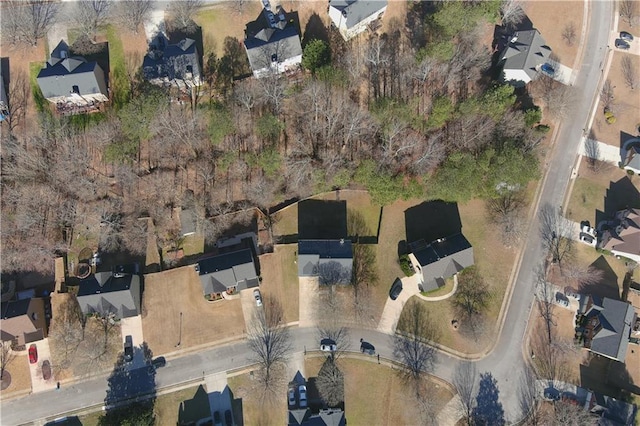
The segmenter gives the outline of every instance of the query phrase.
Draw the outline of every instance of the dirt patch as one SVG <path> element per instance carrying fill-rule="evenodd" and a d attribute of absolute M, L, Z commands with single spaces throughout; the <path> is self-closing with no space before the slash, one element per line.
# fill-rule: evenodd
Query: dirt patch
<path fill-rule="evenodd" d="M 264 295 L 274 297 L 281 302 L 284 312 L 284 322 L 289 322 L 298 321 L 299 315 L 299 291 L 296 260 L 295 253 L 297 249 L 297 244 L 287 245 L 276 246 L 273 253 L 261 255 L 259 259 L 260 260 L 262 281 L 260 287 Z"/>
<path fill-rule="evenodd" d="M 632 54 L 616 51 L 613 56 L 611 67 L 607 75 L 607 78 L 613 87 L 614 99 L 611 109 L 616 118 L 616 122 L 612 124 L 607 123 L 604 116 L 604 106 L 601 101 L 597 110 L 592 128 L 594 138 L 609 145 L 617 147 L 621 147 L 624 142 L 639 133 L 638 127 L 640 124 L 640 105 L 637 101 L 640 93 L 640 86 L 637 82 L 633 90 L 626 84 L 622 69 L 622 64 L 623 58 L 630 58 L 637 74 L 640 74 L 640 57 Z"/>
<path fill-rule="evenodd" d="M 576 1 L 547 1 L 529 0 L 524 3 L 524 9 L 534 28 L 538 29 L 546 42 L 562 64 L 571 68 L 573 67 L 577 54 L 584 12 L 584 3 Z M 563 39 L 562 34 L 566 27 L 572 23 L 575 33 L 575 40 L 571 46 Z"/>
<path fill-rule="evenodd" d="M 244 323 L 240 299 L 215 302 L 207 302 L 204 297 L 199 277 L 192 265 L 145 276 L 145 288 L 143 296 L 143 332 L 147 343 L 155 355 L 159 355 L 174 351 L 179 341 L 182 349 L 243 335 Z M 180 328 L 180 316 L 182 312 L 182 328 Z"/>

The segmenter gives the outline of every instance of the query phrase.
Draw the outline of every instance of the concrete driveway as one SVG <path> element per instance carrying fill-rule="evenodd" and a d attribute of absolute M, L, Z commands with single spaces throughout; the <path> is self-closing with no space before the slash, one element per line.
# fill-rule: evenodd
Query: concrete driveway
<path fill-rule="evenodd" d="M 626 150 L 622 150 L 618 147 L 610 145 L 600 141 L 584 138 L 583 139 L 579 146 L 579 154 L 583 156 L 592 158 L 595 156 L 597 160 L 598 160 L 610 163 L 616 166 L 620 163 Z M 597 149 L 593 148 L 591 144 L 597 144 Z"/>
<path fill-rule="evenodd" d="M 49 380 L 45 381 L 42 374 L 42 365 L 44 361 L 48 360 L 50 364 L 52 364 L 50 350 L 48 339 L 45 339 L 26 345 L 27 349 L 33 344 L 35 344 L 37 348 L 38 356 L 37 362 L 33 364 L 29 364 L 30 373 L 31 375 L 32 393 L 47 391 L 56 388 L 57 382 L 55 378 L 55 372 L 52 365 L 52 374 Z M 27 361 L 28 363 L 28 356 Z"/>
<path fill-rule="evenodd" d="M 613 50 L 617 52 L 621 52 L 636 55 L 640 55 L 640 42 L 638 34 L 633 34 L 635 40 L 626 42 L 630 45 L 630 50 L 623 50 L 615 47 L 615 40 L 619 38 L 619 33 L 620 32 L 616 31 L 611 33 L 609 41 L 609 45 Z"/>
<path fill-rule="evenodd" d="M 134 369 L 146 366 L 146 362 L 141 346 L 144 341 L 142 325 L 142 319 L 140 315 L 134 317 L 124 318 L 120 320 L 122 343 L 123 343 L 122 352 L 124 349 L 124 344 L 126 336 L 131 335 L 134 349 L 133 360 L 126 365 L 130 369 Z M 153 347 L 149 349 L 153 351 Z"/>
<path fill-rule="evenodd" d="M 242 310 L 244 318 L 245 324 L 245 330 L 249 330 L 249 326 L 253 318 L 254 313 L 257 308 L 256 304 L 255 299 L 253 295 L 253 291 L 257 288 L 251 288 L 249 289 L 245 289 L 240 292 Z"/>
<path fill-rule="evenodd" d="M 377 330 L 383 333 L 392 334 L 394 333 L 403 308 L 407 301 L 413 296 L 420 293 L 419 292 L 417 276 L 415 274 L 414 276 L 401 278 L 403 286 L 402 291 L 395 301 L 388 297 L 377 329 Z"/>
<path fill-rule="evenodd" d="M 316 323 L 316 314 L 319 301 L 319 281 L 317 277 L 299 277 L 299 327 L 314 327 Z"/>

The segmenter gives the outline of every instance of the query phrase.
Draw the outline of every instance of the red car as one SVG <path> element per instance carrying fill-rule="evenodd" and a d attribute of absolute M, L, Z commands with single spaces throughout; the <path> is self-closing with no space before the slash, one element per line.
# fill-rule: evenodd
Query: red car
<path fill-rule="evenodd" d="M 29 360 L 31 364 L 33 364 L 37 362 L 38 358 L 37 348 L 35 344 L 31 344 L 28 351 L 29 356 Z"/>

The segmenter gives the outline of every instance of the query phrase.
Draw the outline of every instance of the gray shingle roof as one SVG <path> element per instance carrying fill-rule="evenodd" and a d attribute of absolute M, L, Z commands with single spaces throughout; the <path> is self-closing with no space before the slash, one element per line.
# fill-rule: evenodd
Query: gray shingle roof
<path fill-rule="evenodd" d="M 345 283 L 350 282 L 353 262 L 353 252 L 351 240 L 345 239 L 341 240 L 300 240 L 298 243 L 298 276 L 317 276 L 321 273 L 323 269 L 329 268 L 339 272 L 340 277 L 339 282 Z"/>
<path fill-rule="evenodd" d="M 623 363 L 626 355 L 631 328 L 635 313 L 632 305 L 628 303 L 608 298 L 600 299 L 592 296 L 594 304 L 586 314 L 588 319 L 597 318 L 598 324 L 594 329 L 594 335 L 591 342 L 591 350 L 615 359 Z"/>
<path fill-rule="evenodd" d="M 110 312 L 115 313 L 117 317 L 124 318 L 138 315 L 140 312 L 140 277 L 137 275 L 132 275 L 128 274 L 120 278 L 116 278 L 107 272 L 102 272 L 91 276 L 86 279 L 81 281 L 78 293 L 77 299 L 82 310 L 86 314 L 96 312 L 102 314 Z"/>
<path fill-rule="evenodd" d="M 528 74 L 531 79 L 535 79 L 537 76 L 536 68 L 546 62 L 552 50 L 546 44 L 539 31 L 534 29 L 516 32 L 502 54 L 502 61 L 504 59 L 503 70 L 523 70 Z"/>
<path fill-rule="evenodd" d="M 474 264 L 473 248 L 466 238 L 461 233 L 435 241 L 427 245 L 422 242 L 416 242 L 411 245 L 414 255 L 422 267 L 423 283 L 424 290 L 427 291 L 438 288 L 438 281 L 444 278 L 450 277 L 466 268 Z"/>
<path fill-rule="evenodd" d="M 167 78 L 168 80 L 181 79 L 186 79 L 187 72 L 191 72 L 193 79 L 199 79 L 201 75 L 200 68 L 200 54 L 193 39 L 186 38 L 175 44 L 165 45 L 166 40 L 163 37 L 163 42 L 158 45 L 159 49 L 153 49 L 144 57 L 143 64 L 143 72 L 146 79 Z"/>
<path fill-rule="evenodd" d="M 346 18 L 346 27 L 349 29 L 355 26 L 359 23 L 387 6 L 387 0 L 331 0 L 329 3 L 330 6 L 340 11 Z"/>
<path fill-rule="evenodd" d="M 630 147 L 627 153 L 624 166 L 626 167 L 630 167 L 636 170 L 640 170 L 640 144 L 637 144 Z"/>
<path fill-rule="evenodd" d="M 196 263 L 204 294 L 222 293 L 231 287 L 236 287 L 237 291 L 258 286 L 259 282 L 251 250 L 249 249 L 241 250 L 222 254 L 203 259 Z"/>

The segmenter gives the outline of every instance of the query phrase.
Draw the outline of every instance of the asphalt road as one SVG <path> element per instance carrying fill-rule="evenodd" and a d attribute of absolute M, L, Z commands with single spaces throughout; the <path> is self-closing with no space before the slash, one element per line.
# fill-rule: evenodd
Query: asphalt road
<path fill-rule="evenodd" d="M 575 86 L 579 98 L 560 130 L 540 197 L 540 205 L 547 203 L 558 206 L 562 204 L 578 149 L 594 101 L 605 60 L 613 12 L 613 3 L 608 1 L 592 1 L 588 34 L 585 47 L 585 56 Z M 518 382 L 525 363 L 522 352 L 524 332 L 534 296 L 533 271 L 543 254 L 535 220 L 528 237 L 521 266 L 506 316 L 505 325 L 494 349 L 488 356 L 476 362 L 477 372 L 490 371 L 497 380 L 501 399 L 507 419 L 512 422 L 521 418 L 518 399 Z M 33 394 L 21 398 L 4 401 L 0 404 L 2 425 L 14 425 L 28 423 L 37 419 L 54 418 L 67 412 L 102 403 L 106 394 L 107 383 L 104 376 L 56 390 Z M 244 341 L 229 345 L 213 348 L 172 360 L 156 373 L 156 386 L 161 388 L 200 378 L 205 374 L 225 371 L 252 364 L 251 353 Z M 358 350 L 360 337 L 374 344 L 383 358 L 392 358 L 391 337 L 373 330 L 351 330 L 352 349 Z M 292 332 L 296 350 L 317 347 L 316 329 L 307 328 L 293 328 Z M 439 352 L 433 373 L 450 382 L 459 360 Z"/>

